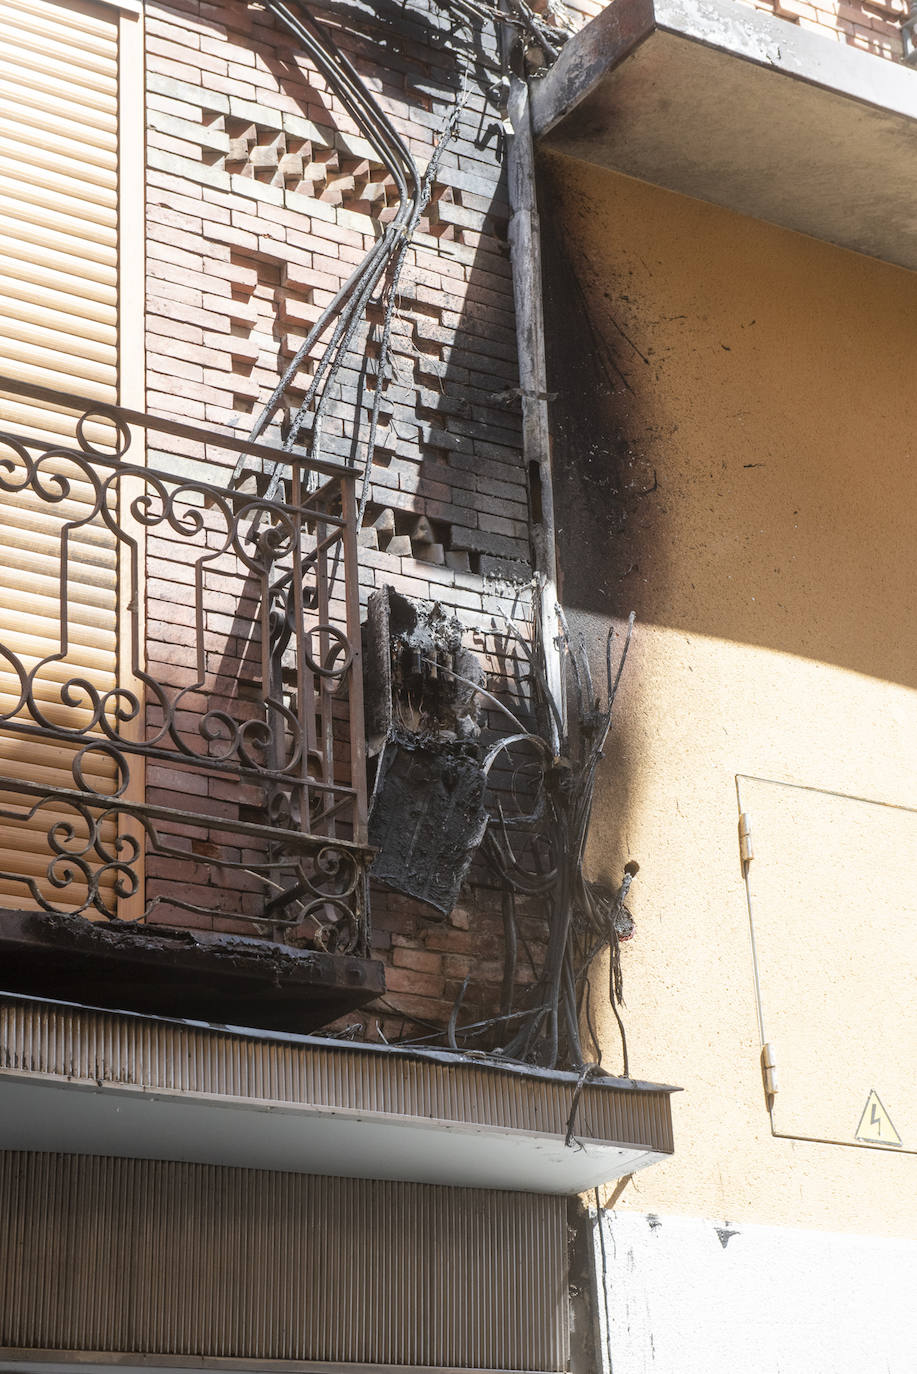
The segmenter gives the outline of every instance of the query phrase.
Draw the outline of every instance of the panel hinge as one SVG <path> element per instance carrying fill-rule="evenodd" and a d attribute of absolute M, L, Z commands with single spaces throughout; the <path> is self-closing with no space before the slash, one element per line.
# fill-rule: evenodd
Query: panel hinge
<path fill-rule="evenodd" d="M 739 836 L 740 856 L 745 870 L 754 857 L 751 830 L 751 823 L 748 813 L 742 812 L 739 819 Z"/>
<path fill-rule="evenodd" d="M 769 1098 L 773 1098 L 778 1090 L 777 1072 L 774 1048 L 772 1043 L 767 1043 L 762 1047 L 761 1056 L 762 1075 L 766 1094 Z"/>

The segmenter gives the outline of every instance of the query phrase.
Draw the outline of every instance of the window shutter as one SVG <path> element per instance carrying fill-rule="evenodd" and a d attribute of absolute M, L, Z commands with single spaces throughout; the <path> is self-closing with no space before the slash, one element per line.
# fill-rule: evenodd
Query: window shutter
<path fill-rule="evenodd" d="M 0 374 L 109 403 L 118 397 L 118 20 L 116 12 L 85 4 L 59 4 L 49 0 L 0 0 Z M 80 527 L 93 508 L 93 489 L 73 464 L 54 459 L 51 467 L 72 481 L 67 499 L 51 504 L 29 490 L 0 496 L 0 638 L 29 668 L 54 655 L 36 674 L 35 701 L 48 720 L 66 729 L 84 728 L 91 718 L 83 697 L 74 705 L 61 696 L 64 683 L 82 678 L 103 693 L 117 686 L 117 551 L 114 538 L 97 520 Z M 48 828 L 56 820 L 75 822 L 73 810 L 54 802 L 41 807 L 33 820 L 0 818 L 0 906 L 33 910 L 38 904 L 21 878 L 31 878 L 56 908 L 79 909 L 89 894 L 79 879 L 59 889 L 48 882 Z M 44 739 L 0 728 L 0 772 L 8 778 L 73 789 L 73 759 L 83 744 Z M 0 428 L 72 446 L 74 429 L 72 412 L 0 392 Z M 19 678 L 0 657 L 0 715 L 12 711 L 19 697 Z M 113 790 L 114 764 L 97 753 L 85 773 L 103 792 Z M 0 808 L 24 816 L 37 800 L 8 789 L 0 794 Z M 0 453 L 24 473 L 22 461 L 3 443 Z M 62 582 L 62 549 L 66 549 L 66 587 Z M 16 719 L 33 720 L 23 707 Z"/>

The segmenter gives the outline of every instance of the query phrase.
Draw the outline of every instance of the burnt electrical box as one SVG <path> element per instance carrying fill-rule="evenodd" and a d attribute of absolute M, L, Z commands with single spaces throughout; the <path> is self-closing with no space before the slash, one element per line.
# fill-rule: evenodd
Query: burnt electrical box
<path fill-rule="evenodd" d="M 392 888 L 423 901 L 444 914 L 451 912 L 487 824 L 484 797 L 486 782 L 478 748 L 480 695 L 486 679 L 476 655 L 463 647 L 463 625 L 437 603 L 414 601 L 385 586 L 370 597 L 365 632 L 366 714 L 369 756 L 377 762 L 370 809 L 369 840 L 377 852 L 371 874 Z"/>

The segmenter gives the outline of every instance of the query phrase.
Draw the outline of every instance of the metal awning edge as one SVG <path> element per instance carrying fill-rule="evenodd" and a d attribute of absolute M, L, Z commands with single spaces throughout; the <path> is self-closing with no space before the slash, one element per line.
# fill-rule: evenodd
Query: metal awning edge
<path fill-rule="evenodd" d="M 383 1048 L 308 1037 L 249 1038 L 223 1030 L 0 995 L 0 1148 L 176 1159 L 309 1173 L 559 1193 L 576 1192 L 668 1156 L 674 1149 L 669 1087 L 543 1071 L 537 1076 L 505 1072 L 497 1065 L 428 1054 L 399 1055 Z"/>
<path fill-rule="evenodd" d="M 82 1370 L 84 1374 L 95 1374 L 96 1370 L 114 1368 L 126 1374 L 136 1370 L 154 1370 L 161 1374 L 183 1374 L 187 1371 L 224 1371 L 228 1374 L 237 1374 L 243 1362 L 246 1374 L 485 1374 L 471 1368 L 452 1366 L 374 1364 L 321 1361 L 246 1358 L 167 1354 L 149 1354 L 127 1351 L 108 1351 L 39 1349 L 0 1346 L 0 1371 L 16 1374 L 27 1368 L 38 1374 L 56 1374 L 60 1371 Z M 488 1369 L 486 1374 L 552 1374 L 545 1370 L 518 1370 Z"/>
<path fill-rule="evenodd" d="M 216 1035 L 281 1045 L 316 1047 L 343 1054 L 357 1052 L 408 1061 L 436 1063 L 453 1068 L 468 1066 L 519 1077 L 577 1085 L 581 1076 L 577 1070 L 550 1069 L 488 1053 L 353 1040 L 319 1035 L 156 1015 L 124 1009 L 113 1009 L 0 989 L 0 1003 L 31 1005 L 121 1018 L 126 1022 L 132 1021 L 211 1032 Z M 602 1072 L 589 1078 L 589 1086 L 627 1091 L 680 1092 L 681 1087 Z"/>

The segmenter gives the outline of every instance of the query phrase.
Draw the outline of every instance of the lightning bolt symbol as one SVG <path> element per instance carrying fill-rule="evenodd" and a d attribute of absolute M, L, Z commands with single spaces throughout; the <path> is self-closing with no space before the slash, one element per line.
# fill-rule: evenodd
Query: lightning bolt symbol
<path fill-rule="evenodd" d="M 873 1104 L 871 1111 L 871 1125 L 875 1126 L 877 1135 L 881 1135 L 881 1120 L 877 1104 Z"/>

